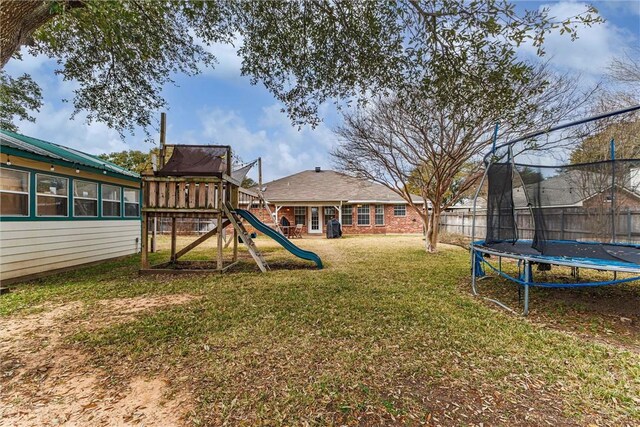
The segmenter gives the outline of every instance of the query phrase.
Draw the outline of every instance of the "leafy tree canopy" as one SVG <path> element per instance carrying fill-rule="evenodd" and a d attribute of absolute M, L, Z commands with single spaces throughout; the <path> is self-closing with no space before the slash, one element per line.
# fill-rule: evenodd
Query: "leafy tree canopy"
<path fill-rule="evenodd" d="M 258 185 L 258 183 L 253 180 L 253 179 L 249 177 L 245 177 L 242 182 L 241 185 L 241 187 L 246 188 L 248 189 Z"/>
<path fill-rule="evenodd" d="M 137 150 L 127 150 L 119 152 L 107 153 L 98 155 L 99 158 L 108 161 L 132 171 L 139 173 L 151 169 L 151 156 L 154 151 L 157 155 L 157 148 L 148 153 Z"/>
<path fill-rule="evenodd" d="M 464 84 L 488 103 L 512 102 L 518 94 L 513 92 L 513 81 L 525 82 L 530 78 L 529 67 L 516 58 L 516 47 L 530 41 L 542 55 L 545 35 L 555 29 L 576 38 L 578 24 L 590 25 L 601 21 L 594 8 L 587 6 L 583 14 L 559 21 L 545 8 L 521 12 L 506 0 L 469 1 L 465 0 L 373 0 L 364 2 L 351 0 L 255 1 L 86 0 L 82 1 L 44 0 L 46 1 L 0 2 L 0 49 L 3 67 L 22 45 L 29 44 L 30 52 L 58 59 L 58 74 L 79 84 L 72 101 L 76 112 L 86 111 L 89 121 L 101 121 L 122 133 L 141 127 L 149 134 L 157 111 L 167 106 L 160 90 L 179 73 L 192 75 L 215 65 L 216 59 L 204 46 L 240 40 L 239 54 L 242 58 L 242 74 L 251 76 L 253 84 L 260 82 L 281 102 L 294 123 L 318 123 L 318 106 L 324 102 L 341 100 L 365 104 L 372 93 L 410 94 L 436 87 L 440 103 L 459 102 L 449 96 L 452 89 Z M 488 80 L 496 90 L 488 98 L 483 89 Z M 39 99 L 37 92 L 26 87 L 27 99 Z M 25 117 L 19 108 L 13 108 L 18 117 Z"/>
<path fill-rule="evenodd" d="M 34 122 L 35 118 L 30 113 L 33 111 L 38 111 L 42 104 L 41 99 L 41 91 L 38 85 L 26 74 L 16 78 L 7 75 L 4 71 L 0 71 L 0 128 L 12 131 L 18 130 L 14 123 L 14 118 Z"/>
<path fill-rule="evenodd" d="M 571 154 L 570 160 L 572 164 L 602 161 L 611 159 L 611 147 L 610 142 L 613 138 L 615 145 L 615 156 L 619 159 L 640 159 L 640 119 L 637 114 L 632 120 L 622 121 L 610 124 L 596 131 L 590 136 L 585 138 L 575 150 Z"/>

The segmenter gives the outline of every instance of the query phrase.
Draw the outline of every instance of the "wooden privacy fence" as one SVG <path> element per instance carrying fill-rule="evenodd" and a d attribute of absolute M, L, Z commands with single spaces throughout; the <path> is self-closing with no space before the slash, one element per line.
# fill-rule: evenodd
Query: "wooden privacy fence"
<path fill-rule="evenodd" d="M 614 240 L 618 242 L 640 243 L 640 209 L 621 209 L 612 216 L 610 210 L 590 210 L 579 208 L 547 208 L 543 212 L 547 235 L 547 239 L 568 240 L 591 240 L 610 241 L 615 234 Z M 468 211 L 449 211 L 442 214 L 440 220 L 440 232 L 464 235 L 468 238 L 472 236 L 473 213 Z M 531 213 L 528 209 L 516 209 L 515 214 L 515 219 L 518 231 L 518 237 L 522 239 L 532 239 L 534 235 L 534 225 Z M 485 238 L 487 225 L 486 210 L 478 210 L 476 214 L 475 235 L 476 240 L 481 240 Z M 615 230 L 612 226 L 613 218 L 615 218 Z"/>

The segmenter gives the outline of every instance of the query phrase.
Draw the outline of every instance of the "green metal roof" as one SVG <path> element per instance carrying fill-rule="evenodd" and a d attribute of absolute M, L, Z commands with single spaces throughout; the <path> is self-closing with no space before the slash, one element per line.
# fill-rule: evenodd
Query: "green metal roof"
<path fill-rule="evenodd" d="M 94 156 L 80 151 L 57 144 L 2 129 L 0 129 L 0 151 L 6 154 L 19 156 L 69 167 L 73 167 L 96 173 L 104 173 L 105 171 L 112 176 L 119 176 L 126 179 L 140 181 L 140 175 L 117 165 Z"/>

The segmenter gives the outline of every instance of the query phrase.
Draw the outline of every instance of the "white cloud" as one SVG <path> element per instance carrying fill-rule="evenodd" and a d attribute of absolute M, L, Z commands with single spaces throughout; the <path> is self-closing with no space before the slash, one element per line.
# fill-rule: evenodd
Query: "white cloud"
<path fill-rule="evenodd" d="M 70 106 L 62 108 L 57 107 L 50 103 L 45 103 L 40 112 L 35 114 L 36 122 L 18 122 L 20 133 L 80 150 L 94 155 L 103 153 L 133 149 L 147 150 L 151 148 L 149 145 L 140 141 L 124 142 L 115 130 L 109 129 L 105 124 L 99 123 L 86 124 L 86 116 L 80 114 L 73 120 L 69 120 L 73 110 Z"/>
<path fill-rule="evenodd" d="M 242 60 L 238 55 L 238 49 L 242 44 L 243 40 L 241 36 L 237 35 L 233 39 L 231 44 L 227 43 L 215 43 L 211 45 L 206 45 L 201 41 L 197 42 L 208 52 L 212 54 L 216 57 L 218 62 L 214 69 L 208 68 L 203 69 L 204 74 L 224 79 L 230 80 L 241 79 L 241 70 Z"/>
<path fill-rule="evenodd" d="M 640 16 L 640 3 L 636 0 L 610 0 L 604 1 L 599 3 L 598 8 L 602 10 L 609 10 L 623 14 L 628 14 L 634 16 Z"/>
<path fill-rule="evenodd" d="M 560 35 L 558 29 L 546 37 L 544 47 L 552 65 L 559 70 L 581 73 L 583 77 L 593 83 L 599 81 L 604 78 L 608 66 L 613 58 L 623 55 L 624 51 L 638 41 L 633 33 L 617 26 L 610 21 L 590 27 L 578 27 L 578 39 L 574 41 L 567 35 Z M 549 8 L 550 14 L 558 20 L 565 19 L 585 11 L 587 4 L 578 2 L 560 2 L 560 3 L 541 5 L 540 8 Z M 520 51 L 532 59 L 535 55 L 535 49 L 529 44 L 521 47 Z"/>
<path fill-rule="evenodd" d="M 261 115 L 255 123 L 257 128 L 253 128 L 237 112 L 214 108 L 200 112 L 201 131 L 190 131 L 178 136 L 181 143 L 206 143 L 230 145 L 243 161 L 251 161 L 260 156 L 263 160 L 263 176 L 265 181 L 271 180 L 317 166 L 326 168 L 330 165 L 329 152 L 335 142 L 332 132 L 323 123 L 315 129 L 307 127 L 299 130 L 291 124 L 285 114 L 280 112 L 280 105 L 272 105 L 264 108 Z"/>
<path fill-rule="evenodd" d="M 52 67 L 55 66 L 55 60 L 51 59 L 44 55 L 40 55 L 36 56 L 32 55 L 28 52 L 27 48 L 23 47 L 20 52 L 22 56 L 22 60 L 13 58 L 9 60 L 9 61 L 5 67 L 5 71 L 14 76 L 20 75 L 26 73 L 31 74 L 40 71 L 46 66 Z"/>

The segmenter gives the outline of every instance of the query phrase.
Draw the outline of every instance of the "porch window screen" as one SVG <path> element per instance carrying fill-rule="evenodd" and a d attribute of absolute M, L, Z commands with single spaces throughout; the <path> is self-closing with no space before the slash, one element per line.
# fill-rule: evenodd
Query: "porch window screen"
<path fill-rule="evenodd" d="M 384 205 L 379 204 L 375 206 L 375 225 L 384 225 Z"/>
<path fill-rule="evenodd" d="M 74 201 L 73 199 L 74 207 L 74 216 L 85 217 L 96 217 L 98 214 L 98 183 L 79 180 L 74 180 Z"/>
<path fill-rule="evenodd" d="M 3 168 L 0 171 L 0 215 L 5 216 L 29 216 L 29 172 L 15 170 Z"/>
<path fill-rule="evenodd" d="M 342 211 L 341 215 L 342 217 L 342 225 L 353 225 L 353 214 L 352 205 L 344 205 L 341 207 Z"/>
<path fill-rule="evenodd" d="M 37 199 L 37 216 L 68 216 L 68 179 L 56 176 L 37 174 L 36 177 Z"/>
<path fill-rule="evenodd" d="M 303 207 L 297 206 L 295 207 L 294 208 L 294 214 L 295 224 L 298 225 L 298 224 L 305 225 L 306 223 L 306 207 L 302 206 Z"/>
<path fill-rule="evenodd" d="M 124 188 L 124 217 L 136 217 L 140 216 L 139 197 L 139 190 L 135 189 L 130 189 Z"/>
<path fill-rule="evenodd" d="M 120 187 L 108 185 L 102 185 L 102 217 L 120 217 L 120 203 L 121 196 Z"/>
<path fill-rule="evenodd" d="M 370 225 L 370 206 L 368 205 L 362 205 L 357 207 L 357 215 L 358 225 Z"/>

